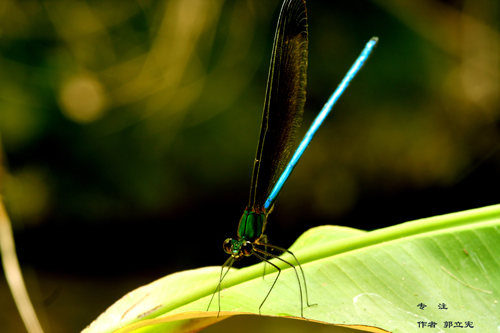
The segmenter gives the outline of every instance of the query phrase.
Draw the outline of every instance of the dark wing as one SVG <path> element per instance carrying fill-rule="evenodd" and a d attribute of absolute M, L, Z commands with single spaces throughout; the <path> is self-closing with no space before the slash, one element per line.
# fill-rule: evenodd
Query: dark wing
<path fill-rule="evenodd" d="M 252 178 L 249 205 L 255 208 L 262 208 L 269 194 L 288 163 L 302 118 L 305 96 L 308 39 L 307 32 L 307 14 L 304 0 L 285 0 L 281 9 L 273 47 L 266 93 L 261 129 Z"/>

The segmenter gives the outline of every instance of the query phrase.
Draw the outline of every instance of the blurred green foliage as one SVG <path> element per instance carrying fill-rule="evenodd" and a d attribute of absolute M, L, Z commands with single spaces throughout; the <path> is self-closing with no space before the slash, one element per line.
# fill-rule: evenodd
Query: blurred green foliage
<path fill-rule="evenodd" d="M 101 242 L 94 240 L 107 225 L 113 227 L 114 237 L 102 236 L 106 241 L 127 239 L 140 230 L 164 236 L 170 260 L 179 262 L 219 250 L 224 236 L 235 232 L 240 210 L 244 210 L 259 129 L 271 48 L 280 0 L 135 0 L 131 1 L 33 0 L 1 0 L 0 5 L 0 132 L 4 167 L 9 171 L 2 181 L 2 194 L 18 233 L 23 227 L 38 230 L 48 225 L 81 225 L 93 228 L 91 249 Z M 430 189 L 453 188 L 484 162 L 490 165 L 485 185 L 496 189 L 499 163 L 500 71 L 499 4 L 498 0 L 344 1 L 312 1 L 307 1 L 309 21 L 309 66 L 305 118 L 300 131 L 304 132 L 370 37 L 380 37 L 378 49 L 344 95 L 299 164 L 280 197 L 271 225 L 298 236 L 314 218 L 335 223 L 352 213 L 351 221 L 362 223 L 366 216 L 373 218 L 357 228 L 376 228 L 374 208 L 361 203 L 379 198 L 403 198 L 402 193 L 424 192 L 412 205 L 418 213 L 394 219 L 390 224 L 428 215 L 420 208 L 434 204 L 442 207 L 447 199 L 452 210 L 476 207 L 457 203 L 461 200 L 483 205 L 499 201 L 498 194 L 479 202 L 476 189 L 459 192 L 459 197 L 429 196 Z M 64 251 L 63 245 L 52 245 L 52 237 L 37 249 L 26 247 L 45 259 Z M 172 252 L 187 233 L 192 243 L 206 239 L 190 253 Z M 117 261 L 127 246 L 121 243 L 101 252 Z M 67 246 L 78 233 L 74 231 L 53 238 L 65 241 Z M 162 224 L 165 229 L 173 225 L 185 229 L 172 237 L 171 229 L 158 231 Z M 158 250 L 137 254 L 136 263 Z M 43 246 L 56 248 L 48 255 L 43 255 Z M 396 208 L 390 201 L 384 211 Z M 451 212 L 443 208 L 428 213 Z M 74 265 L 89 268 L 74 259 Z M 217 228 L 209 227 L 205 222 L 215 223 Z"/>
<path fill-rule="evenodd" d="M 90 1 L 6 1 L 1 4 L 0 128 L 10 174 L 5 183 L 5 197 L 12 214 L 26 223 L 42 223 L 56 211 L 61 220 L 72 218 L 96 222 L 154 216 L 190 200 L 195 190 L 206 194 L 249 176 L 262 105 L 265 78 L 277 1 Z M 354 206 L 363 187 L 421 188 L 452 183 L 475 159 L 488 153 L 498 142 L 497 120 L 499 99 L 498 60 L 498 3 L 465 1 L 460 8 L 433 1 L 405 4 L 379 0 L 377 4 L 366 4 L 354 23 L 345 15 L 354 5 L 327 5 L 329 11 L 311 1 L 309 82 L 306 127 L 365 41 L 372 35 L 380 35 L 380 48 L 339 107 L 344 109 L 326 128 L 310 150 L 310 157 L 298 168 L 300 185 L 282 195 L 292 201 L 310 203 L 329 217 L 345 214 Z"/>
<path fill-rule="evenodd" d="M 1 6 L 0 128 L 10 174 L 5 183 L 5 197 L 12 214 L 26 223 L 41 223 L 56 212 L 61 221 L 70 218 L 97 222 L 155 216 L 195 197 L 200 197 L 248 176 L 258 131 L 273 25 L 278 1 L 169 1 L 90 1 L 4 1 Z M 499 72 L 498 4 L 494 1 L 464 2 L 458 7 L 432 1 L 406 4 L 381 1 L 366 5 L 355 23 L 344 16 L 354 5 L 326 5 L 330 11 L 311 1 L 309 79 L 306 127 L 368 37 L 379 34 L 381 41 L 379 49 L 338 109 L 343 108 L 311 148 L 310 157 L 298 167 L 300 185 L 286 191 L 285 200 L 310 203 L 327 216 L 343 215 L 353 207 L 364 186 L 392 190 L 448 185 L 458 177 L 474 160 L 488 153 L 498 143 L 498 130 L 493 124 L 498 120 Z"/>

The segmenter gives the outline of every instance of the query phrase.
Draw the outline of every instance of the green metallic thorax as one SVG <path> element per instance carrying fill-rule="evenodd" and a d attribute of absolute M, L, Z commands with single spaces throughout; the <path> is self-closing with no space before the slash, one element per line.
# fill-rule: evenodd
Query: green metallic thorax
<path fill-rule="evenodd" d="M 252 242 L 252 243 L 258 240 L 263 234 L 266 226 L 267 220 L 265 208 L 261 210 L 263 211 L 259 211 L 249 207 L 247 207 L 244 212 L 240 220 L 238 228 L 238 235 L 239 239 L 240 239 Z"/>

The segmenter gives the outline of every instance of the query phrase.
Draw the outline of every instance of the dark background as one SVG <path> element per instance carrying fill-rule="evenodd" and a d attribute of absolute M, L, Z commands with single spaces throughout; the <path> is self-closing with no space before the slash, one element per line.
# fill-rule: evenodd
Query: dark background
<path fill-rule="evenodd" d="M 224 263 L 226 256 L 222 250 L 223 239 L 235 236 L 238 220 L 247 202 L 252 167 L 257 142 L 274 31 L 281 0 L 60 1 L 3 1 L 0 9 L 0 131 L 5 172 L 2 182 L 2 194 L 13 224 L 18 255 L 28 287 L 47 333 L 80 331 L 116 300 L 131 290 L 173 272 Z M 422 218 L 499 203 L 500 155 L 499 135 L 500 75 L 499 3 L 495 0 L 469 1 L 324 1 L 307 1 L 309 24 L 309 59 L 306 109 L 300 139 L 370 37 L 379 36 L 379 46 L 315 137 L 281 194 L 269 219 L 267 232 L 271 242 L 288 248 L 303 231 L 318 225 L 333 224 L 371 230 Z M 25 332 L 3 276 L 0 280 L 0 326 L 3 332 Z"/>

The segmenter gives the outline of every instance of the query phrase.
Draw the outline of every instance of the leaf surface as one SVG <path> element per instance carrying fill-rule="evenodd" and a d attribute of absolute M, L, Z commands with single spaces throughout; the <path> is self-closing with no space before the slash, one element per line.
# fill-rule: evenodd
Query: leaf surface
<path fill-rule="evenodd" d="M 413 221 L 369 232 L 337 226 L 324 226 L 311 229 L 302 235 L 291 247 L 305 271 L 310 301 L 318 306 L 304 307 L 304 318 L 300 317 L 300 299 L 299 286 L 294 270 L 278 261 L 272 261 L 283 269 L 269 297 L 262 307 L 262 315 L 288 317 L 350 327 L 373 332 L 421 332 L 423 324 L 434 325 L 434 332 L 448 332 L 460 326 L 472 325 L 476 331 L 487 332 L 496 331 L 500 325 L 499 295 L 500 291 L 500 204 L 478 209 Z M 120 299 L 83 331 L 84 333 L 107 332 L 195 332 L 233 315 L 242 314 L 259 314 L 258 310 L 278 273 L 267 265 L 265 280 L 262 278 L 263 266 L 259 264 L 238 270 L 233 268 L 225 278 L 220 296 L 221 310 L 218 318 L 218 300 L 216 294 L 208 312 L 206 310 L 220 275 L 220 267 L 209 267 L 172 274 L 131 292 Z M 289 255 L 284 255 L 285 260 L 292 261 Z"/>

